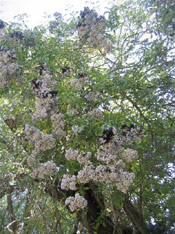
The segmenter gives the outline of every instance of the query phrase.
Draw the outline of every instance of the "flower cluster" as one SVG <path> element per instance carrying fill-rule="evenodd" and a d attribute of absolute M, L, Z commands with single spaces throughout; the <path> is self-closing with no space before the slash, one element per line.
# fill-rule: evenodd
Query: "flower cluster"
<path fill-rule="evenodd" d="M 95 170 L 94 166 L 90 165 L 89 165 L 87 166 L 86 166 L 81 170 L 78 172 L 77 178 L 78 178 L 80 183 L 84 183 L 84 184 L 89 182 L 94 179 L 95 179 Z"/>
<path fill-rule="evenodd" d="M 42 69 L 40 65 L 40 72 L 43 76 L 43 79 L 39 78 L 32 80 L 33 88 L 36 94 L 36 111 L 33 115 L 33 120 L 38 121 L 43 119 L 47 117 L 50 117 L 53 123 L 53 130 L 52 134 L 44 134 L 38 129 L 33 126 L 26 124 L 22 135 L 24 139 L 28 141 L 30 144 L 34 144 L 34 149 L 30 155 L 27 160 L 28 165 L 32 168 L 34 166 L 35 168 L 32 173 L 31 177 L 36 179 L 41 180 L 45 178 L 45 176 L 54 172 L 58 170 L 55 163 L 51 161 L 44 163 L 37 163 L 36 157 L 39 153 L 44 152 L 55 147 L 56 143 L 56 138 L 61 136 L 65 134 L 63 130 L 64 124 L 64 116 L 61 114 L 57 114 L 58 105 L 58 101 L 56 97 L 58 91 L 51 91 L 50 87 L 51 87 L 55 84 L 50 77 L 48 72 L 44 72 L 46 71 Z"/>
<path fill-rule="evenodd" d="M 91 164 L 90 160 L 91 156 L 91 152 L 87 152 L 86 154 L 79 154 L 77 158 L 77 160 L 80 164 L 84 165 L 88 165 Z"/>
<path fill-rule="evenodd" d="M 135 177 L 135 174 L 134 173 L 130 173 L 125 171 L 120 171 L 122 172 L 119 172 L 116 185 L 118 190 L 123 191 L 121 192 L 126 193 L 129 187 L 132 183 Z"/>
<path fill-rule="evenodd" d="M 72 190 L 76 190 L 77 189 L 76 185 L 77 181 L 77 178 L 74 174 L 72 177 L 69 175 L 64 174 L 62 180 L 61 185 L 61 189 L 66 190 L 70 190 L 68 189 Z"/>
<path fill-rule="evenodd" d="M 51 91 L 44 79 L 36 78 L 32 80 L 33 88 L 36 93 L 36 100 L 35 104 L 36 108 L 36 112 L 33 115 L 33 119 L 34 121 L 38 121 L 50 116 L 54 115 L 57 111 L 58 106 L 57 91 Z"/>
<path fill-rule="evenodd" d="M 54 147 L 55 147 L 56 141 L 54 137 L 50 134 L 44 134 L 39 130 L 33 126 L 31 126 L 27 124 L 25 124 L 23 135 L 24 139 L 28 141 L 30 142 L 28 143 L 34 144 L 35 148 L 35 153 L 38 153 L 43 152 Z"/>
<path fill-rule="evenodd" d="M 137 140 L 141 139 L 142 135 L 142 131 L 138 128 L 132 129 L 131 127 L 128 131 L 118 135 L 116 128 L 112 127 L 111 128 L 104 130 L 101 138 L 100 139 L 100 146 L 97 155 L 97 160 L 102 164 L 98 164 L 95 168 L 92 164 L 91 159 L 91 155 L 90 151 L 85 154 L 80 154 L 78 150 L 71 150 L 73 149 L 66 150 L 65 156 L 67 160 L 77 160 L 81 164 L 85 166 L 81 169 L 76 177 L 74 177 L 74 183 L 73 190 L 75 190 L 75 185 L 77 181 L 83 184 L 88 183 L 93 180 L 97 181 L 101 183 L 109 183 L 111 182 L 116 183 L 117 188 L 124 193 L 126 193 L 134 178 L 134 174 L 129 172 L 125 171 L 125 161 L 129 163 L 136 159 L 138 155 L 137 151 L 129 148 L 126 149 L 122 146 L 127 143 L 131 143 L 133 140 Z M 72 177 L 68 176 L 65 176 L 68 184 L 64 186 L 68 189 L 72 189 L 70 185 Z M 130 141 L 127 140 L 130 136 Z M 63 180 L 65 185 L 65 180 Z"/>
<path fill-rule="evenodd" d="M 11 80 L 12 77 L 17 73 L 19 68 L 17 63 L 15 62 L 17 58 L 16 57 L 15 53 L 10 50 L 5 51 L 1 50 L 3 51 L 0 51 L 0 88 L 4 88 L 8 86 L 10 84 Z"/>
<path fill-rule="evenodd" d="M 64 115 L 60 113 L 58 114 L 53 114 L 51 117 L 53 129 L 52 133 L 54 137 L 58 139 L 59 138 L 61 138 L 65 136 L 66 134 L 64 130 L 63 131 L 64 127 Z"/>
<path fill-rule="evenodd" d="M 116 172 L 115 166 L 100 165 L 96 167 L 95 172 L 96 177 L 95 177 L 97 181 L 102 182 L 108 182 L 113 181 L 117 178 L 118 174 Z"/>
<path fill-rule="evenodd" d="M 87 201 L 84 197 L 79 195 L 79 193 L 77 193 L 76 192 L 75 197 L 71 196 L 69 197 L 65 200 L 65 204 L 69 206 L 70 209 L 73 213 L 76 209 L 81 208 L 79 209 L 84 209 L 87 205 Z"/>
<path fill-rule="evenodd" d="M 45 179 L 46 176 L 55 172 L 57 172 L 57 167 L 55 163 L 51 161 L 47 161 L 46 163 L 40 163 L 36 169 L 34 169 L 31 175 L 31 177 L 38 180 L 42 180 Z"/>
<path fill-rule="evenodd" d="M 65 158 L 68 160 L 76 160 L 79 154 L 79 151 L 77 150 L 68 149 L 67 151 L 66 149 Z"/>
<path fill-rule="evenodd" d="M 97 160 L 101 162 L 103 162 L 107 164 L 113 163 L 115 162 L 117 158 L 117 154 L 120 149 L 121 148 L 117 148 L 114 142 L 110 142 L 106 144 L 100 146 L 97 156 Z"/>
<path fill-rule="evenodd" d="M 80 164 L 84 165 L 88 165 L 92 163 L 90 161 L 91 155 L 91 154 L 92 153 L 88 152 L 84 154 L 80 154 L 78 150 L 74 150 L 71 149 L 67 150 L 66 149 L 65 158 L 68 160 L 77 160 Z"/>
<path fill-rule="evenodd" d="M 56 80 L 53 79 L 50 71 L 46 69 L 42 71 L 42 77 L 47 84 L 48 87 L 50 88 L 54 87 L 57 83 Z"/>
<path fill-rule="evenodd" d="M 94 10 L 90 10 L 87 6 L 86 8 L 85 6 L 84 11 L 81 11 L 80 16 L 80 18 L 77 26 L 78 30 L 78 34 L 82 43 L 87 43 L 93 47 L 93 48 L 97 48 L 99 45 L 107 51 L 111 50 L 112 46 L 112 42 L 104 37 L 105 31 L 106 21 L 104 17 L 102 16 L 98 16 L 96 12 Z"/>
<path fill-rule="evenodd" d="M 121 157 L 124 161 L 125 160 L 130 163 L 131 162 L 138 157 L 138 152 L 135 150 L 128 148 L 121 153 Z"/>
<path fill-rule="evenodd" d="M 33 121 L 37 121 L 36 122 L 44 119 L 45 118 L 49 117 L 57 111 L 57 101 L 54 97 L 54 99 L 50 97 L 46 98 L 44 98 L 36 97 L 35 105 L 36 109 L 35 113 L 33 115 Z"/>
<path fill-rule="evenodd" d="M 126 125 L 125 124 L 122 128 L 122 134 L 121 136 L 117 135 L 115 136 L 116 138 L 116 140 L 119 144 L 124 145 L 128 145 L 132 144 L 133 140 L 134 141 L 138 142 L 139 141 L 145 137 L 143 131 L 142 133 L 142 129 L 137 126 L 131 125 L 129 127 Z"/>

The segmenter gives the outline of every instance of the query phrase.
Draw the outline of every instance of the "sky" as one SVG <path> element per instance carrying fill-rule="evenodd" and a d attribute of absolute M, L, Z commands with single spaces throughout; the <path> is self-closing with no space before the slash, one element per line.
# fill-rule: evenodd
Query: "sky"
<path fill-rule="evenodd" d="M 14 16 L 21 14 L 27 13 L 27 15 L 29 15 L 28 21 L 28 26 L 31 27 L 35 26 L 42 23 L 44 20 L 43 16 L 47 13 L 52 15 L 55 12 L 59 12 L 63 14 L 63 15 L 69 12 L 83 10 L 84 6 L 93 6 L 94 4 L 98 5 L 98 9 L 100 8 L 103 13 L 104 9 L 108 4 L 109 0 L 98 0 L 100 1 L 95 0 L 93 4 L 92 1 L 82 0 L 0 0 L 0 19 L 4 20 L 5 22 L 14 21 Z"/>

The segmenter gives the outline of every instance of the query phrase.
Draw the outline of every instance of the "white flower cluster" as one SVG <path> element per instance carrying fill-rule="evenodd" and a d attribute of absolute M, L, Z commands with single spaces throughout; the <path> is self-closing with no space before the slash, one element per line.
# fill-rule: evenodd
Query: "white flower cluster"
<path fill-rule="evenodd" d="M 123 130 L 122 135 L 115 135 L 114 138 L 115 138 L 114 141 L 115 141 L 119 144 L 117 145 L 128 145 L 132 144 L 133 141 L 136 141 L 137 142 L 144 138 L 145 136 L 141 129 L 138 127 L 132 127 L 134 128 L 130 128 L 128 132 L 127 128 L 126 130 Z"/>
<path fill-rule="evenodd" d="M 117 181 L 116 185 L 118 190 L 123 191 L 121 192 L 126 193 L 129 187 L 132 183 L 135 177 L 135 174 L 134 173 L 130 173 L 125 171 L 121 171 L 118 175 Z"/>
<path fill-rule="evenodd" d="M 84 184 L 89 182 L 94 179 L 95 179 L 95 170 L 94 166 L 90 165 L 89 165 L 87 166 L 86 166 L 81 170 L 78 172 L 77 178 L 78 178 L 80 183 L 84 183 Z"/>
<path fill-rule="evenodd" d="M 121 155 L 120 155 L 123 160 L 125 160 L 130 163 L 131 162 L 138 157 L 138 152 L 135 150 L 128 148 L 122 152 Z"/>
<path fill-rule="evenodd" d="M 97 181 L 102 182 L 107 182 L 107 183 L 111 181 L 115 181 L 118 176 L 118 173 L 116 173 L 116 169 L 115 166 L 100 165 L 96 167 L 95 172 L 95 177 Z"/>
<path fill-rule="evenodd" d="M 35 179 L 41 180 L 45 179 L 46 176 L 55 172 L 57 172 L 57 167 L 55 163 L 51 161 L 49 161 L 45 163 L 40 163 L 36 169 L 35 168 L 31 174 L 31 177 Z"/>
<path fill-rule="evenodd" d="M 27 124 L 25 124 L 24 131 L 23 133 L 24 139 L 29 141 L 29 143 L 34 144 L 35 148 L 35 152 L 39 153 L 45 151 L 54 147 L 55 147 L 56 141 L 54 137 L 50 134 L 44 134 L 39 130 L 33 126 L 31 126 Z"/>
<path fill-rule="evenodd" d="M 11 80 L 11 79 L 18 71 L 18 64 L 14 62 L 16 60 L 16 56 L 15 53 L 10 50 L 6 50 L 8 51 L 0 51 L 0 88 L 4 88 L 8 86 L 10 84 Z"/>
<path fill-rule="evenodd" d="M 66 149 L 65 158 L 68 160 L 76 160 L 79 154 L 79 151 L 77 150 L 68 149 L 67 151 Z"/>
<path fill-rule="evenodd" d="M 79 195 L 79 193 L 77 193 L 76 192 L 75 197 L 71 196 L 69 197 L 65 200 L 65 204 L 69 206 L 70 209 L 73 213 L 76 209 L 81 208 L 79 209 L 84 209 L 87 205 L 87 201 L 84 197 Z"/>
<path fill-rule="evenodd" d="M 90 161 L 89 159 L 91 158 L 91 154 L 92 153 L 88 152 L 85 154 L 80 154 L 78 150 L 76 150 L 68 149 L 67 151 L 66 149 L 65 158 L 68 160 L 77 160 L 80 164 L 84 165 L 88 165 L 92 163 Z"/>
<path fill-rule="evenodd" d="M 117 157 L 117 148 L 114 143 L 115 142 L 110 142 L 107 144 L 103 144 L 105 145 L 100 146 L 99 151 L 97 156 L 97 160 L 103 162 L 107 164 L 114 163 L 116 161 Z"/>
<path fill-rule="evenodd" d="M 51 117 L 53 129 L 52 133 L 54 137 L 58 139 L 59 137 L 59 139 L 65 136 L 66 134 L 67 133 L 63 130 L 64 128 L 64 115 L 60 113 L 58 114 L 53 114 Z"/>
<path fill-rule="evenodd" d="M 23 138 L 29 142 L 30 144 L 34 144 L 34 149 L 29 157 L 28 156 L 27 162 L 30 167 L 32 167 L 35 163 L 37 154 L 38 154 L 54 147 L 55 147 L 56 142 L 55 138 L 51 135 L 46 134 L 45 136 L 40 130 L 39 130 L 33 126 L 31 126 L 27 124 L 25 124 L 25 126 L 22 136 L 23 134 Z"/>
<path fill-rule="evenodd" d="M 42 120 L 53 115 L 57 112 L 58 106 L 58 101 L 57 96 L 56 98 L 57 92 L 55 91 L 51 91 L 44 79 L 37 78 L 32 81 L 34 90 L 36 93 L 36 101 L 35 103 L 36 111 L 33 115 L 33 121 L 37 121 Z"/>
<path fill-rule="evenodd" d="M 99 16 L 99 18 L 97 14 L 94 10 L 90 10 L 87 6 L 86 8 L 85 6 L 84 11 L 83 10 L 80 14 L 80 19 L 77 26 L 78 30 L 78 34 L 82 43 L 86 43 L 86 42 L 94 48 L 97 48 L 99 45 L 107 51 L 111 50 L 112 46 L 112 42 L 104 37 L 105 31 L 106 21 L 104 17 L 103 16 Z"/>
<path fill-rule="evenodd" d="M 44 119 L 45 118 L 49 117 L 57 111 L 57 100 L 55 97 L 54 99 L 51 97 L 46 98 L 36 97 L 35 105 L 36 109 L 35 113 L 33 115 L 33 121 L 37 121 L 36 122 Z"/>
<path fill-rule="evenodd" d="M 84 155 L 80 154 L 78 150 L 71 150 L 73 149 L 66 150 L 65 156 L 67 160 L 77 160 L 81 164 L 85 166 L 79 171 L 77 176 L 64 175 L 62 179 L 61 188 L 64 189 L 76 190 L 76 183 L 78 182 L 84 184 L 88 183 L 93 180 L 102 183 L 115 183 L 118 190 L 122 191 L 123 193 L 127 193 L 129 186 L 132 184 L 135 177 L 134 173 L 130 173 L 125 170 L 126 165 L 123 160 L 127 162 L 131 162 L 136 159 L 138 155 L 137 151 L 129 148 L 126 149 L 122 146 L 127 143 L 130 143 L 134 140 L 141 140 L 142 132 L 137 128 L 133 130 L 130 127 L 128 132 L 123 134 L 119 135 L 114 127 L 109 128 L 111 129 L 106 129 L 103 134 L 100 141 L 101 145 L 98 152 L 97 156 L 97 160 L 102 163 L 95 167 L 90 160 L 91 158 L 91 153 L 89 152 Z M 65 202 L 66 205 L 69 205 L 70 210 L 73 211 L 81 207 L 77 205 L 77 200 L 73 197 L 68 197 Z M 130 141 L 128 141 L 128 137 L 131 137 Z M 86 202 L 86 200 L 82 197 Z"/>
<path fill-rule="evenodd" d="M 32 173 L 30 177 L 40 180 L 44 179 L 47 175 L 57 171 L 57 168 L 55 163 L 51 161 L 44 163 L 38 163 L 36 159 L 36 155 L 47 150 L 54 148 L 56 144 L 56 138 L 61 137 L 65 134 L 63 130 L 64 124 L 64 116 L 61 114 L 56 114 L 58 110 L 58 101 L 56 97 L 58 91 L 51 91 L 50 87 L 54 87 L 55 83 L 50 75 L 46 70 L 42 70 L 43 79 L 37 78 L 32 80 L 33 88 L 36 93 L 36 111 L 33 115 L 33 120 L 38 121 L 44 119 L 42 118 L 50 117 L 52 121 L 53 127 L 52 134 L 44 134 L 38 129 L 33 126 L 26 124 L 24 128 L 23 135 L 24 139 L 28 141 L 30 144 L 34 144 L 34 149 L 30 155 L 27 160 L 28 165 L 32 168 L 34 166 L 35 168 Z M 40 68 L 41 70 L 41 65 Z"/>
<path fill-rule="evenodd" d="M 97 159 L 98 161 L 106 163 L 107 165 L 112 164 L 112 165 L 117 163 L 118 162 L 117 160 L 120 153 L 123 152 L 123 148 L 114 141 L 115 140 L 116 130 L 115 128 L 112 128 L 112 134 L 115 134 L 110 138 L 112 139 L 107 139 L 107 136 L 104 136 L 104 137 L 100 139 L 101 147 L 100 145 L 99 150 L 97 155 Z"/>
<path fill-rule="evenodd" d="M 84 165 L 88 165 L 91 164 L 90 160 L 91 156 L 91 152 L 87 152 L 86 154 L 79 154 L 77 158 L 77 160 L 80 164 Z"/>
<path fill-rule="evenodd" d="M 68 189 L 72 190 L 76 190 L 77 189 L 76 185 L 77 181 L 77 178 L 74 174 L 72 177 L 69 175 L 64 174 L 62 180 L 61 185 L 61 189 L 66 190 L 70 190 Z"/>
<path fill-rule="evenodd" d="M 42 77 L 47 84 L 48 87 L 50 88 L 54 87 L 57 83 L 56 80 L 53 79 L 50 71 L 48 70 L 43 70 L 42 73 Z"/>
<path fill-rule="evenodd" d="M 32 168 L 34 166 L 38 163 L 36 161 L 36 157 L 37 153 L 34 151 L 33 150 L 30 156 L 28 156 L 27 161 L 28 166 Z"/>
<path fill-rule="evenodd" d="M 138 157 L 138 154 L 136 150 L 130 149 L 129 148 L 125 149 L 124 149 L 123 145 L 131 144 L 134 141 L 138 141 L 142 139 L 143 138 L 143 134 L 139 127 L 138 128 L 133 126 L 131 127 L 127 127 L 125 132 L 124 130 L 121 135 L 117 134 L 117 130 L 113 127 L 109 129 L 105 130 L 100 142 L 101 142 L 101 145 L 97 156 L 97 160 L 102 162 L 106 164 L 107 165 L 99 165 L 96 169 L 95 171 L 96 175 L 96 180 L 100 182 L 101 181 L 107 182 L 111 180 L 111 181 L 116 182 L 117 189 L 121 190 L 122 192 L 126 193 L 129 187 L 135 178 L 134 173 L 130 173 L 125 171 L 125 164 L 123 160 L 130 163 L 131 162 Z M 117 159 L 122 158 L 119 160 Z M 112 165 L 114 166 L 109 166 Z"/>

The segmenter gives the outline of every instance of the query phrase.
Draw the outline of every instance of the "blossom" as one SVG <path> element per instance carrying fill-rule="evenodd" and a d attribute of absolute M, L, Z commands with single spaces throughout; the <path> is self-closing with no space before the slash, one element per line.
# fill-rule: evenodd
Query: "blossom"
<path fill-rule="evenodd" d="M 61 185 L 61 189 L 66 190 L 70 190 L 68 189 L 72 190 L 76 190 L 77 189 L 76 187 L 77 179 L 77 178 L 74 174 L 72 177 L 69 175 L 64 174 L 62 180 Z"/>
<path fill-rule="evenodd" d="M 135 150 L 128 148 L 121 153 L 121 157 L 122 159 L 128 161 L 126 162 L 131 162 L 138 157 L 138 152 Z"/>
<path fill-rule="evenodd" d="M 126 193 L 129 187 L 132 183 L 135 177 L 135 174 L 134 173 L 130 173 L 125 171 L 121 171 L 118 176 L 116 185 L 118 190 L 123 191 L 121 192 Z"/>
<path fill-rule="evenodd" d="M 84 197 L 79 195 L 79 193 L 77 193 L 76 192 L 75 197 L 71 196 L 69 197 L 65 200 L 65 204 L 69 206 L 69 208 L 73 213 L 76 209 L 81 208 L 79 209 L 84 209 L 87 205 L 87 201 Z"/>
<path fill-rule="evenodd" d="M 83 169 L 78 172 L 77 178 L 78 178 L 80 183 L 87 183 L 92 180 L 95 179 L 95 172 L 94 168 L 95 170 L 94 166 L 90 165 L 87 166 L 87 164 Z"/>
<path fill-rule="evenodd" d="M 76 160 L 79 154 L 79 151 L 77 150 L 67 149 L 69 150 L 66 150 L 65 158 L 68 160 Z"/>
<path fill-rule="evenodd" d="M 31 174 L 31 176 L 32 178 L 41 180 L 45 179 L 46 176 L 55 172 L 57 172 L 57 167 L 55 163 L 51 161 L 49 161 L 45 163 L 40 163 L 36 169 L 35 168 Z"/>

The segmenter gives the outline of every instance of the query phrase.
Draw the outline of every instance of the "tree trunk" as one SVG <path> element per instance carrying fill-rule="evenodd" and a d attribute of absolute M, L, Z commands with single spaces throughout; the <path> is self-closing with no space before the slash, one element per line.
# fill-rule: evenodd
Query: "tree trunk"
<path fill-rule="evenodd" d="M 124 210 L 126 213 L 128 217 L 135 227 L 139 233 L 144 234 L 150 234 L 150 233 L 147 228 L 141 217 L 141 215 L 139 213 L 129 200 L 127 197 L 124 202 Z"/>

